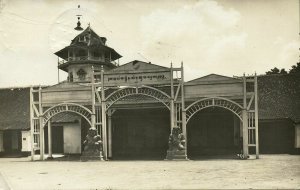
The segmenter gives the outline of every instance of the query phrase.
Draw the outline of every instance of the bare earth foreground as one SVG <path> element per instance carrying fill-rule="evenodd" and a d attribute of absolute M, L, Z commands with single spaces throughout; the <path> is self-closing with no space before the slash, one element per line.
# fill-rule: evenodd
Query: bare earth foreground
<path fill-rule="evenodd" d="M 287 189 L 300 189 L 300 156 L 290 155 L 262 155 L 260 159 L 241 160 L 225 159 L 203 159 L 195 161 L 120 161 L 98 162 L 62 161 L 41 161 L 30 162 L 28 158 L 0 158 L 0 190 L 5 189 L 205 189 L 209 188 L 220 189 L 228 188 L 231 189 L 235 188 L 242 189 L 251 188 L 268 189 L 272 188 Z"/>

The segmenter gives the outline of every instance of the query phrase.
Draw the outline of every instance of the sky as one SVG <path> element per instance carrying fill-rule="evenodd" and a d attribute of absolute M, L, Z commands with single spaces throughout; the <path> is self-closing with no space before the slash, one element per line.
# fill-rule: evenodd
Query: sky
<path fill-rule="evenodd" d="M 100 36 L 107 37 L 107 45 L 113 48 L 123 56 L 119 61 L 123 64 L 135 60 L 139 60 L 169 67 L 172 61 L 174 67 L 179 67 L 183 61 L 186 81 L 201 77 L 213 73 L 228 76 L 250 75 L 255 73 L 262 74 L 275 67 L 289 69 L 299 61 L 299 0 L 293 0 L 219 0 L 213 1 L 199 0 L 85 0 L 0 0 L 0 88 L 5 87 L 39 85 L 55 85 L 58 81 L 57 58 L 53 53 L 69 45 L 71 40 L 80 32 L 73 30 L 77 22 L 76 15 L 80 14 L 83 29 L 89 25 Z M 66 73 L 60 70 L 60 80 L 66 80 Z"/>

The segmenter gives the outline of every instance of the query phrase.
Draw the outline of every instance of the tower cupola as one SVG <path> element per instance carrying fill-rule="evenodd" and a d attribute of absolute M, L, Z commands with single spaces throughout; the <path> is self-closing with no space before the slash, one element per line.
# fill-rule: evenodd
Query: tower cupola
<path fill-rule="evenodd" d="M 107 38 L 98 36 L 89 25 L 83 32 L 78 35 L 72 40 L 70 45 L 66 47 L 55 53 L 59 58 L 59 63 L 58 68 L 68 73 L 68 80 L 71 82 L 87 82 L 91 80 L 92 72 L 92 67 L 94 67 L 94 70 L 100 70 L 102 66 L 104 70 L 109 70 L 114 68 L 118 66 L 117 62 L 122 56 L 118 53 L 112 48 L 106 45 Z"/>

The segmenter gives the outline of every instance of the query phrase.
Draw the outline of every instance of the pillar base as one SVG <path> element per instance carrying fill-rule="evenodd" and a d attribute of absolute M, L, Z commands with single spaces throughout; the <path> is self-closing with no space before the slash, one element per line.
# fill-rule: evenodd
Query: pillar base
<path fill-rule="evenodd" d="M 52 160 L 55 159 L 51 156 L 49 156 L 45 159 L 48 160 Z"/>
<path fill-rule="evenodd" d="M 101 161 L 104 161 L 103 156 L 103 152 L 101 151 L 95 150 L 97 151 L 85 151 L 83 152 L 81 157 L 80 158 L 81 161 L 90 161 L 88 160 L 93 161 L 91 160 L 95 161 L 97 160 Z"/>
<path fill-rule="evenodd" d="M 184 150 L 168 150 L 167 153 L 166 159 L 164 160 L 188 160 L 186 153 L 186 151 Z"/>

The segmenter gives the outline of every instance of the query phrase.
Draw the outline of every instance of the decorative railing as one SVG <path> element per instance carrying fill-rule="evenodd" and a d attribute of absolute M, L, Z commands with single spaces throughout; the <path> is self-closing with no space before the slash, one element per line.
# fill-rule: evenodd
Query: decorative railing
<path fill-rule="evenodd" d="M 81 61 L 90 60 L 88 56 L 81 56 L 79 57 L 70 57 L 69 56 L 68 61 Z"/>
<path fill-rule="evenodd" d="M 58 61 L 59 66 L 60 65 L 68 62 L 77 61 L 95 61 L 108 62 L 113 64 L 117 66 L 119 64 L 114 61 L 112 61 L 108 58 L 97 57 L 91 56 L 80 56 L 78 57 L 70 57 L 66 59 L 68 60 L 64 60 L 64 59 Z"/>

